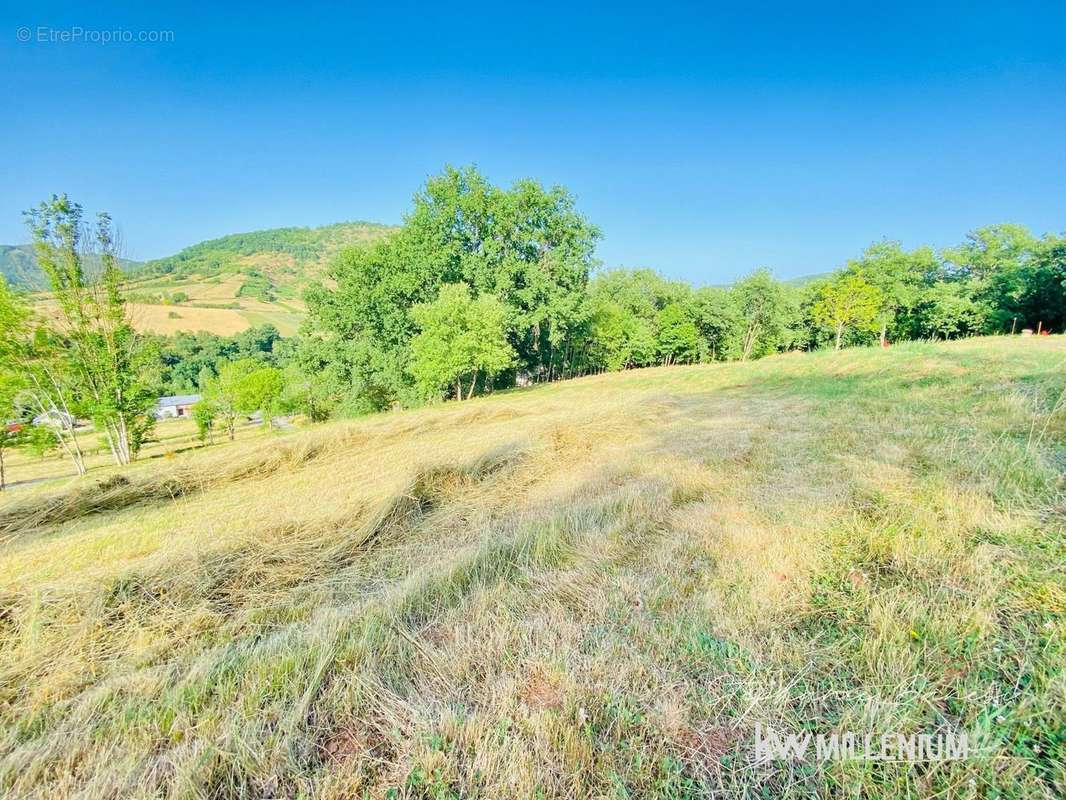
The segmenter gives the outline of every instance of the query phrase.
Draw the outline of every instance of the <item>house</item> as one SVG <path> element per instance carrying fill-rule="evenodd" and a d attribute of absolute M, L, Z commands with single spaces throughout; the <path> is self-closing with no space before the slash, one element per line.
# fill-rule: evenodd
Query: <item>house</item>
<path fill-rule="evenodd" d="M 176 396 L 167 396 L 158 398 L 153 414 L 157 419 L 190 417 L 192 406 L 201 399 L 201 395 L 178 395 Z"/>
<path fill-rule="evenodd" d="M 68 428 L 75 427 L 77 423 L 72 415 L 54 408 L 46 412 L 35 416 L 32 420 L 33 425 L 49 427 L 55 429 Z"/>

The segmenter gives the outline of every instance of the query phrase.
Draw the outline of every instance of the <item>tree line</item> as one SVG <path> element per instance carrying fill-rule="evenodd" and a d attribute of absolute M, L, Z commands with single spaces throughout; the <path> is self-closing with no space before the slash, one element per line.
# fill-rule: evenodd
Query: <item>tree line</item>
<path fill-rule="evenodd" d="M 938 252 L 927 246 L 908 251 L 895 241 L 877 242 L 838 271 L 798 287 L 776 280 L 768 270 L 759 270 L 727 287 L 694 287 L 647 270 L 598 270 L 593 254 L 600 231 L 576 210 L 574 198 L 564 189 L 522 179 L 507 190 L 490 184 L 475 168 L 447 169 L 424 185 L 399 231 L 374 245 L 345 251 L 330 266 L 330 284 L 320 283 L 306 293 L 310 315 L 292 355 L 311 379 L 322 406 L 344 413 L 359 413 L 447 398 L 462 399 L 516 385 L 645 366 L 758 358 L 776 352 L 1019 331 L 1025 328 L 1062 331 L 1066 309 L 1066 239 L 1050 235 L 1038 239 L 1017 225 L 992 225 L 973 232 L 962 245 Z"/>
<path fill-rule="evenodd" d="M 580 213 L 570 192 L 526 179 L 502 189 L 471 168 L 449 168 L 426 182 L 399 230 L 376 242 L 343 250 L 332 262 L 326 280 L 307 289 L 308 316 L 298 336 L 284 339 L 269 325 L 226 338 L 205 333 L 161 337 L 135 332 L 122 291 L 118 239 L 106 213 L 88 225 L 79 205 L 59 195 L 26 214 L 37 256 L 52 289 L 48 314 L 33 314 L 24 298 L 0 280 L 0 414 L 8 422 L 0 436 L 0 487 L 5 446 L 60 447 L 81 475 L 86 470 L 79 420 L 91 420 L 117 464 L 129 464 L 152 434 L 154 404 L 159 394 L 201 393 L 195 416 L 204 439 L 220 428 L 232 437 L 239 417 L 260 411 L 267 425 L 276 414 L 301 413 L 315 420 L 451 399 L 462 400 L 514 386 L 648 366 L 756 359 L 776 352 L 1042 329 L 1061 333 L 1066 322 L 1066 238 L 1050 235 L 1037 238 L 1018 225 L 994 225 L 975 230 L 958 248 L 905 250 L 897 241 L 879 241 L 835 272 L 795 287 L 760 269 L 726 287 L 695 287 L 646 269 L 600 269 L 593 253 L 601 232 Z M 34 417 L 49 420 L 48 430 L 9 423 Z"/>

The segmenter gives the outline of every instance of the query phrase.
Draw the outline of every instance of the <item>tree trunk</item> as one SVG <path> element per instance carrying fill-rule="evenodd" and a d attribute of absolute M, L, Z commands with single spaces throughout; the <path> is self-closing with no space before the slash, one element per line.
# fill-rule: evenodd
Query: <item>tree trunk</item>
<path fill-rule="evenodd" d="M 843 324 L 838 324 L 836 332 L 836 337 L 835 350 L 839 351 L 841 349 L 841 345 L 843 329 Z"/>
<path fill-rule="evenodd" d="M 887 323 L 883 322 L 881 327 L 880 336 L 880 344 L 881 348 L 885 348 L 887 341 Z"/>
<path fill-rule="evenodd" d="M 121 465 L 122 463 L 117 450 L 110 423 L 104 425 L 104 437 L 108 445 L 109 449 L 116 464 Z"/>
<path fill-rule="evenodd" d="M 471 381 L 468 393 L 466 398 L 467 400 L 471 399 L 474 393 L 478 374 L 478 370 L 475 369 Z"/>
<path fill-rule="evenodd" d="M 51 380 L 56 389 L 57 395 L 63 405 L 62 412 L 63 416 L 60 422 L 61 430 L 66 432 L 70 436 L 71 444 L 67 449 L 74 463 L 78 476 L 84 476 L 87 472 L 84 462 L 84 456 L 77 438 L 77 434 L 75 429 L 76 421 L 71 413 L 56 379 Z M 62 433 L 59 438 L 63 440 Z"/>
<path fill-rule="evenodd" d="M 133 450 L 129 435 L 129 429 L 124 415 L 120 414 L 116 423 L 117 439 L 117 443 L 120 455 L 123 459 L 122 463 L 128 465 L 132 463 L 133 459 Z"/>
<path fill-rule="evenodd" d="M 746 361 L 750 356 L 757 338 L 760 326 L 756 323 L 748 326 L 742 344 L 742 361 Z"/>

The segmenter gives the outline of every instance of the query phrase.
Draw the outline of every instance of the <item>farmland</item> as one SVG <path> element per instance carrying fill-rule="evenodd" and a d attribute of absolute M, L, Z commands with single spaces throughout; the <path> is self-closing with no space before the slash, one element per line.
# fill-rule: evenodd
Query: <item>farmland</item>
<path fill-rule="evenodd" d="M 310 282 L 324 277 L 328 263 L 344 248 L 376 241 L 394 229 L 389 226 L 357 222 L 310 228 L 286 228 L 235 234 L 195 244 L 172 256 L 143 263 L 122 262 L 130 277 L 126 284 L 131 320 L 138 331 L 167 335 L 181 331 L 192 332 L 205 331 L 226 337 L 252 327 L 271 323 L 285 336 L 295 334 L 307 311 L 301 295 Z M 31 246 L 4 247 L 2 270 L 16 288 L 41 290 L 48 285 L 35 263 Z M 37 293 L 35 305 L 45 315 L 55 315 L 55 304 L 49 292 Z"/>

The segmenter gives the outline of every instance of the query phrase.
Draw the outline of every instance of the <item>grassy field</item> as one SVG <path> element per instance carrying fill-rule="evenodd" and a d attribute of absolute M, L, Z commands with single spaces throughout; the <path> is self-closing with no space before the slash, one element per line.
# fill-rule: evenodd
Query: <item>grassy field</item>
<path fill-rule="evenodd" d="M 10 798 L 289 797 L 341 798 L 1058 797 L 1066 793 L 1066 677 L 1063 670 L 1066 598 L 1066 338 L 982 340 L 776 357 L 754 363 L 669 368 L 613 374 L 175 455 L 127 474 L 12 492 L 0 502 L 0 794 Z M 971 732 L 971 758 L 946 762 L 755 760 L 755 725 L 791 731 Z"/>
<path fill-rule="evenodd" d="M 12 493 L 25 491 L 22 487 L 46 481 L 53 482 L 75 477 L 76 473 L 69 459 L 58 449 L 43 456 L 35 456 L 24 450 L 11 450 L 5 454 L 6 479 Z M 143 445 L 138 462 L 131 469 L 135 471 L 154 469 L 159 459 L 170 460 L 179 454 L 194 449 L 202 449 L 205 445 L 199 440 L 195 423 L 189 418 L 159 420 L 156 424 L 151 439 Z M 90 478 L 106 478 L 119 471 L 103 437 L 89 427 L 78 432 Z M 243 441 L 267 433 L 261 424 L 245 422 L 236 429 L 236 440 Z M 223 435 L 215 434 L 211 446 L 228 445 Z"/>
<path fill-rule="evenodd" d="M 246 278 L 238 273 L 207 278 L 195 275 L 176 279 L 169 276 L 130 281 L 125 288 L 131 300 L 129 304 L 131 322 L 138 331 L 169 335 L 180 331 L 195 332 L 204 331 L 224 336 L 233 335 L 253 326 L 271 323 L 284 335 L 294 335 L 306 313 L 306 307 L 301 299 L 282 295 L 266 300 L 239 294 Z M 35 307 L 45 316 L 55 316 L 59 312 L 50 295 L 42 293 L 35 296 Z M 161 301 L 165 297 L 171 297 L 180 292 L 188 298 L 177 303 Z M 159 302 L 142 302 L 147 298 L 153 298 Z"/>

